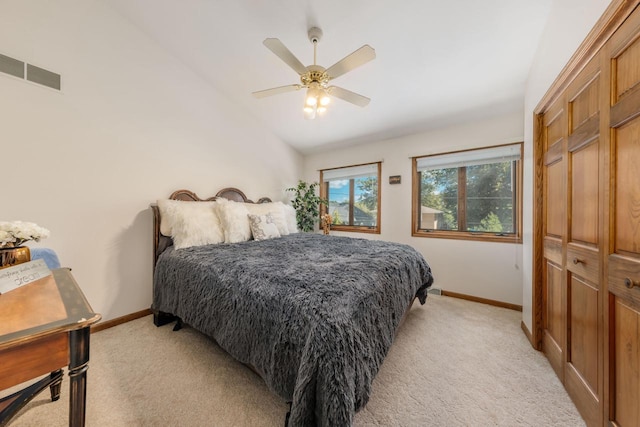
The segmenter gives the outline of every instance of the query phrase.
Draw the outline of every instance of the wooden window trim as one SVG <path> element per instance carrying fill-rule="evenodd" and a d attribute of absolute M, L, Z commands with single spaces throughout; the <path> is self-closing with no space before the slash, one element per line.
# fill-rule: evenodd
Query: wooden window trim
<path fill-rule="evenodd" d="M 382 181 L 381 168 L 382 161 L 376 162 L 364 163 L 324 169 L 320 171 L 320 197 L 327 200 L 329 191 L 328 184 L 323 182 L 323 172 L 327 170 L 339 169 L 343 168 L 361 166 L 376 164 L 378 177 L 377 184 L 377 202 L 376 227 L 370 227 L 351 225 L 331 225 L 330 229 L 334 231 L 366 233 L 371 234 L 381 234 L 381 185 Z M 353 223 L 354 184 L 353 180 L 350 180 L 349 218 L 349 222 Z M 327 213 L 327 208 L 325 205 L 321 205 L 320 210 L 321 215 Z"/>
<path fill-rule="evenodd" d="M 524 143 L 519 141 L 521 151 L 521 159 L 515 162 L 515 182 L 514 189 L 516 192 L 516 202 L 514 208 L 514 214 L 516 221 L 516 232 L 512 234 L 502 235 L 496 233 L 478 232 L 470 232 L 458 230 L 427 230 L 419 228 L 420 224 L 419 220 L 420 212 L 420 174 L 417 168 L 417 160 L 426 156 L 416 156 L 412 158 L 412 219 L 411 224 L 413 237 L 438 238 L 456 240 L 464 240 L 507 243 L 522 243 L 522 227 L 523 217 L 522 213 L 523 195 L 523 168 L 522 163 Z M 465 223 L 460 220 L 466 218 L 466 200 L 461 205 L 460 200 L 461 197 L 466 197 L 466 187 L 460 188 L 459 185 L 458 192 L 459 209 L 458 214 L 458 229 Z M 471 149 L 472 150 L 492 147 L 480 147 Z M 461 174 L 461 169 L 465 169 L 466 174 L 466 168 L 459 168 L 458 173 Z M 450 154 L 454 152 L 447 153 L 437 153 L 440 154 Z M 463 206 L 462 210 L 459 206 Z M 511 145 L 515 143 L 505 145 Z"/>

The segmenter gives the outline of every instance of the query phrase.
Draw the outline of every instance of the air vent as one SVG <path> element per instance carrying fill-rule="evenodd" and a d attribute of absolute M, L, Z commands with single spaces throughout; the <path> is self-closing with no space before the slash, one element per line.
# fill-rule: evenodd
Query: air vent
<path fill-rule="evenodd" d="M 57 90 L 61 90 L 61 75 L 47 70 L 4 55 L 0 54 L 0 72 L 23 79 Z M 26 75 L 25 72 L 25 65 L 26 67 Z"/>
<path fill-rule="evenodd" d="M 61 76 L 60 75 L 44 69 L 34 66 L 30 64 L 27 64 L 27 80 L 52 88 L 60 91 Z"/>
<path fill-rule="evenodd" d="M 10 57 L 0 54 L 0 72 L 1 72 L 20 78 L 24 79 L 25 73 L 24 69 L 25 67 L 25 63 Z"/>

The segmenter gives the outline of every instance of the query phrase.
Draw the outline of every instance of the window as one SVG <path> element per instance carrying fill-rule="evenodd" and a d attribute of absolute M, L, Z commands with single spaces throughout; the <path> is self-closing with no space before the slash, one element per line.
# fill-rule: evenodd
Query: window
<path fill-rule="evenodd" d="M 414 184 L 413 189 L 413 236 L 453 238 L 477 240 L 521 242 L 521 159 L 522 143 L 514 144 L 428 156 L 413 157 Z"/>
<path fill-rule="evenodd" d="M 321 213 L 329 213 L 332 217 L 331 230 L 380 233 L 380 178 L 381 162 L 322 170 L 320 174 L 321 188 L 321 197 L 328 200 L 328 206 L 322 206 Z"/>

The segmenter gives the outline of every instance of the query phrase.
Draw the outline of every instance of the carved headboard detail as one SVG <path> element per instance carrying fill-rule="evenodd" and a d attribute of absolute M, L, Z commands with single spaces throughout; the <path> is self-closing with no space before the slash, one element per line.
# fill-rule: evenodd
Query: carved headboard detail
<path fill-rule="evenodd" d="M 240 190 L 235 188 L 229 187 L 218 191 L 215 196 L 204 199 L 200 198 L 197 194 L 189 190 L 178 190 L 173 192 L 168 198 L 174 200 L 199 202 L 200 201 L 214 201 L 218 198 L 223 198 L 237 202 L 250 203 L 256 203 L 247 198 L 245 194 Z M 173 244 L 172 237 L 161 235 L 160 228 L 160 214 L 158 206 L 155 203 L 151 205 L 154 219 L 153 226 L 153 251 L 154 269 L 158 258 L 164 250 Z M 261 197 L 257 203 L 267 203 L 272 201 L 269 197 Z"/>

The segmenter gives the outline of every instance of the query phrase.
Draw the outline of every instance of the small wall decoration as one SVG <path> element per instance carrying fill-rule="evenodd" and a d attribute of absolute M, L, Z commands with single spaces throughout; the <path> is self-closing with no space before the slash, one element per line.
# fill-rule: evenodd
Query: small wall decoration
<path fill-rule="evenodd" d="M 389 184 L 400 184 L 401 182 L 401 175 L 397 175 L 393 176 L 389 176 Z"/>

